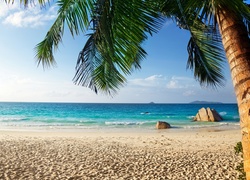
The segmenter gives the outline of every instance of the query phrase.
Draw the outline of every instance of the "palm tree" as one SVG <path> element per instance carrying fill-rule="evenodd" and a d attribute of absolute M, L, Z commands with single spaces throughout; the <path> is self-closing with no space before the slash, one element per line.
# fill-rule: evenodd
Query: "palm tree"
<path fill-rule="evenodd" d="M 192 66 L 198 64 L 198 71 L 200 71 L 199 66 L 202 59 L 208 62 L 206 59 L 203 59 L 202 54 L 208 55 L 209 51 L 211 52 L 211 45 L 202 50 L 202 46 L 206 45 L 206 39 L 209 39 L 214 36 L 220 36 L 226 57 L 230 67 L 232 79 L 234 86 L 240 117 L 243 150 L 244 168 L 248 180 L 250 179 L 250 47 L 249 32 L 250 12 L 248 6 L 240 0 L 229 1 L 223 0 L 217 0 L 211 1 L 207 0 L 201 1 L 189 0 L 183 1 L 179 0 L 175 1 L 167 0 L 162 9 L 167 16 L 169 12 L 172 12 L 175 8 L 169 7 L 169 3 L 175 3 L 175 5 L 179 7 L 179 12 L 177 9 L 177 18 L 182 18 L 183 23 L 191 33 L 191 57 L 189 63 Z M 202 28 L 204 33 L 196 33 Z M 210 57 L 216 61 L 216 56 Z M 212 44 L 215 45 L 219 48 L 219 44 Z"/>
<path fill-rule="evenodd" d="M 128 0 L 58 0 L 57 4 L 59 8 L 57 18 L 47 34 L 44 40 L 36 46 L 36 55 L 39 64 L 46 66 L 53 65 L 55 61 L 53 54 L 62 40 L 65 22 L 68 26 L 73 37 L 82 33 L 87 33 L 88 40 L 79 54 L 76 67 L 76 74 L 74 78 L 75 83 L 81 85 L 88 87 L 96 92 L 102 92 L 112 95 L 126 82 L 125 76 L 133 72 L 134 69 L 140 68 L 140 62 L 145 58 L 146 53 L 141 46 L 148 36 L 158 31 L 163 23 L 165 18 L 173 18 L 180 27 L 189 31 L 191 36 L 188 46 L 188 51 L 189 55 L 188 60 L 187 67 L 193 70 L 195 78 L 199 80 L 202 85 L 215 87 L 219 85 L 223 85 L 224 79 L 222 72 L 225 60 L 229 63 L 240 115 L 244 161 L 244 168 L 248 179 L 250 180 L 250 47 L 249 34 L 250 11 L 247 5 L 241 0 L 204 0 L 200 1 L 194 0 Z"/>

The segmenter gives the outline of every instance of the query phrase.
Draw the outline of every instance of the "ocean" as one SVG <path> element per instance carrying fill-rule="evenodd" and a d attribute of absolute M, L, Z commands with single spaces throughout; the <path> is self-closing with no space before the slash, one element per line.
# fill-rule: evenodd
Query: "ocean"
<path fill-rule="evenodd" d="M 239 117 L 237 104 L 155 104 L 151 103 L 147 104 L 123 104 L 89 103 L 39 103 L 5 102 L 0 102 L 0 129 L 24 129 L 31 130 L 68 129 L 75 130 L 98 129 L 117 129 L 121 128 L 146 129 L 155 129 L 156 121 L 167 121 L 173 128 L 180 129 L 190 129 L 206 127 L 223 127 L 232 126 L 239 127 Z M 215 109 L 222 116 L 224 120 L 219 122 L 193 122 L 192 119 L 201 107 L 209 107 Z"/>

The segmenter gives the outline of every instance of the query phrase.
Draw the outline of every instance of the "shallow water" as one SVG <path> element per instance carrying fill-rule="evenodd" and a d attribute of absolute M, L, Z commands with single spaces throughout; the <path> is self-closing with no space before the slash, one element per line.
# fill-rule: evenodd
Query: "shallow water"
<path fill-rule="evenodd" d="M 171 124 L 172 127 L 178 129 L 190 129 L 212 127 L 216 127 L 239 126 L 239 116 L 237 106 L 237 104 L 124 104 L 78 103 L 26 103 L 2 102 L 0 105 L 0 129 L 17 129 L 21 128 L 28 129 L 102 129 L 118 129 L 123 128 L 138 129 L 154 129 L 157 121 L 165 121 Z M 222 116 L 224 120 L 220 122 L 192 122 L 192 119 L 201 107 L 209 107 L 215 109 Z"/>

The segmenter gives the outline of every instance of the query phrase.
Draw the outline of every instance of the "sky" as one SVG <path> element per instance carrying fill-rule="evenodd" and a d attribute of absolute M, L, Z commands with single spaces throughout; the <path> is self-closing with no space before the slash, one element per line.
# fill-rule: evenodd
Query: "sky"
<path fill-rule="evenodd" d="M 187 103 L 198 100 L 201 101 L 209 101 L 229 103 L 235 103 L 236 101 L 228 64 L 225 64 L 224 73 L 227 80 L 225 86 L 216 90 L 202 87 L 194 78 L 191 70 L 186 70 L 187 54 L 186 50 L 189 37 L 189 32 L 178 28 L 172 21 L 166 22 L 159 33 L 155 34 L 142 44 L 148 55 L 141 65 L 141 69 L 136 71 L 131 75 L 127 77 L 127 83 L 123 86 L 113 98 L 102 94 L 96 94 L 88 88 L 80 86 L 74 84 L 72 80 L 74 76 L 77 57 L 84 45 L 87 37 L 83 35 L 73 38 L 66 29 L 64 34 L 63 41 L 59 48 L 55 53 L 55 58 L 57 63 L 56 67 L 45 69 L 41 66 L 37 66 L 34 49 L 37 44 L 42 41 L 56 17 L 57 11 L 54 5 L 48 6 L 42 10 L 38 5 L 27 9 L 21 8 L 19 4 L 7 5 L 0 1 L 0 101 L 21 102 L 70 102 L 93 103 L 147 103 L 151 102 L 160 103 Z"/>

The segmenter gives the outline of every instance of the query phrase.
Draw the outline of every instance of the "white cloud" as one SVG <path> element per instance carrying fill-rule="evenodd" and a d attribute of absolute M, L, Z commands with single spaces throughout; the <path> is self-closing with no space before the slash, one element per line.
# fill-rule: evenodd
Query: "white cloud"
<path fill-rule="evenodd" d="M 0 18 L 2 19 L 2 23 L 7 25 L 11 25 L 17 27 L 31 27 L 33 28 L 42 26 L 48 22 L 56 18 L 56 10 L 55 6 L 52 6 L 47 9 L 49 10 L 45 10 L 41 9 L 39 5 L 37 6 L 33 6 L 25 9 L 15 4 L 11 5 L 6 5 L 4 2 L 0 3 Z"/>
<path fill-rule="evenodd" d="M 161 75 L 153 75 L 146 78 L 142 79 L 137 79 L 129 80 L 129 84 L 132 85 L 138 86 L 149 87 L 153 87 L 163 85 L 164 81 L 165 81 L 165 77 Z"/>
<path fill-rule="evenodd" d="M 196 94 L 193 90 L 189 90 L 184 92 L 183 91 L 183 96 L 187 96 L 185 97 L 190 96 L 195 96 Z"/>
<path fill-rule="evenodd" d="M 184 89 L 189 88 L 195 86 L 195 80 L 193 78 L 183 77 L 179 77 L 173 76 L 167 83 L 166 87 L 169 89 L 182 89 L 186 88 Z"/>
<path fill-rule="evenodd" d="M 0 18 L 7 16 L 9 12 L 10 13 L 12 11 L 18 10 L 19 8 L 19 7 L 16 3 L 7 5 L 4 1 L 1 1 L 0 4 Z"/>
<path fill-rule="evenodd" d="M 143 79 L 137 79 L 129 80 L 129 85 L 142 87 L 149 88 L 149 87 L 156 88 L 154 87 L 165 89 L 186 89 L 194 87 L 197 84 L 193 78 L 184 77 L 178 76 L 174 76 L 170 78 L 166 77 L 162 75 L 153 75 Z"/>
<path fill-rule="evenodd" d="M 97 95 L 88 88 L 85 88 L 80 86 L 76 86 L 70 81 L 64 81 L 56 79 L 50 75 L 43 77 L 34 75 L 33 77 L 17 74 L 6 76 L 8 73 L 0 71 L 0 101 L 30 101 L 63 102 L 118 102 L 116 103 L 127 102 L 142 103 L 154 101 L 163 103 L 170 102 L 189 102 L 197 99 L 200 100 L 207 100 L 207 98 L 214 101 L 233 102 L 232 98 L 231 88 L 229 94 L 226 89 L 220 93 L 213 91 L 206 91 L 199 88 L 199 84 L 192 85 L 191 79 L 180 77 L 167 78 L 161 75 L 155 75 L 139 80 L 144 85 L 147 83 L 152 86 L 136 86 L 128 83 L 128 85 L 120 89 L 119 93 L 113 98 L 108 97 L 101 94 Z M 177 84 L 172 84 L 173 87 L 177 87 L 182 83 L 184 88 L 172 89 L 165 88 L 167 83 L 174 82 L 173 79 L 179 79 Z"/>
<path fill-rule="evenodd" d="M 158 80 L 163 78 L 163 76 L 161 75 L 153 75 L 151 76 L 146 78 L 145 80 L 148 81 L 153 81 Z"/>
<path fill-rule="evenodd" d="M 21 84 L 22 85 L 27 84 L 31 84 L 35 82 L 30 78 L 21 78 L 23 79 L 18 79 L 16 80 L 17 84 Z"/>
<path fill-rule="evenodd" d="M 164 25 L 164 27 L 166 27 L 173 24 L 174 23 L 172 19 L 167 19 Z"/>
<path fill-rule="evenodd" d="M 183 86 L 181 86 L 177 80 L 170 80 L 167 85 L 166 87 L 169 89 L 174 89 L 183 88 Z"/>

